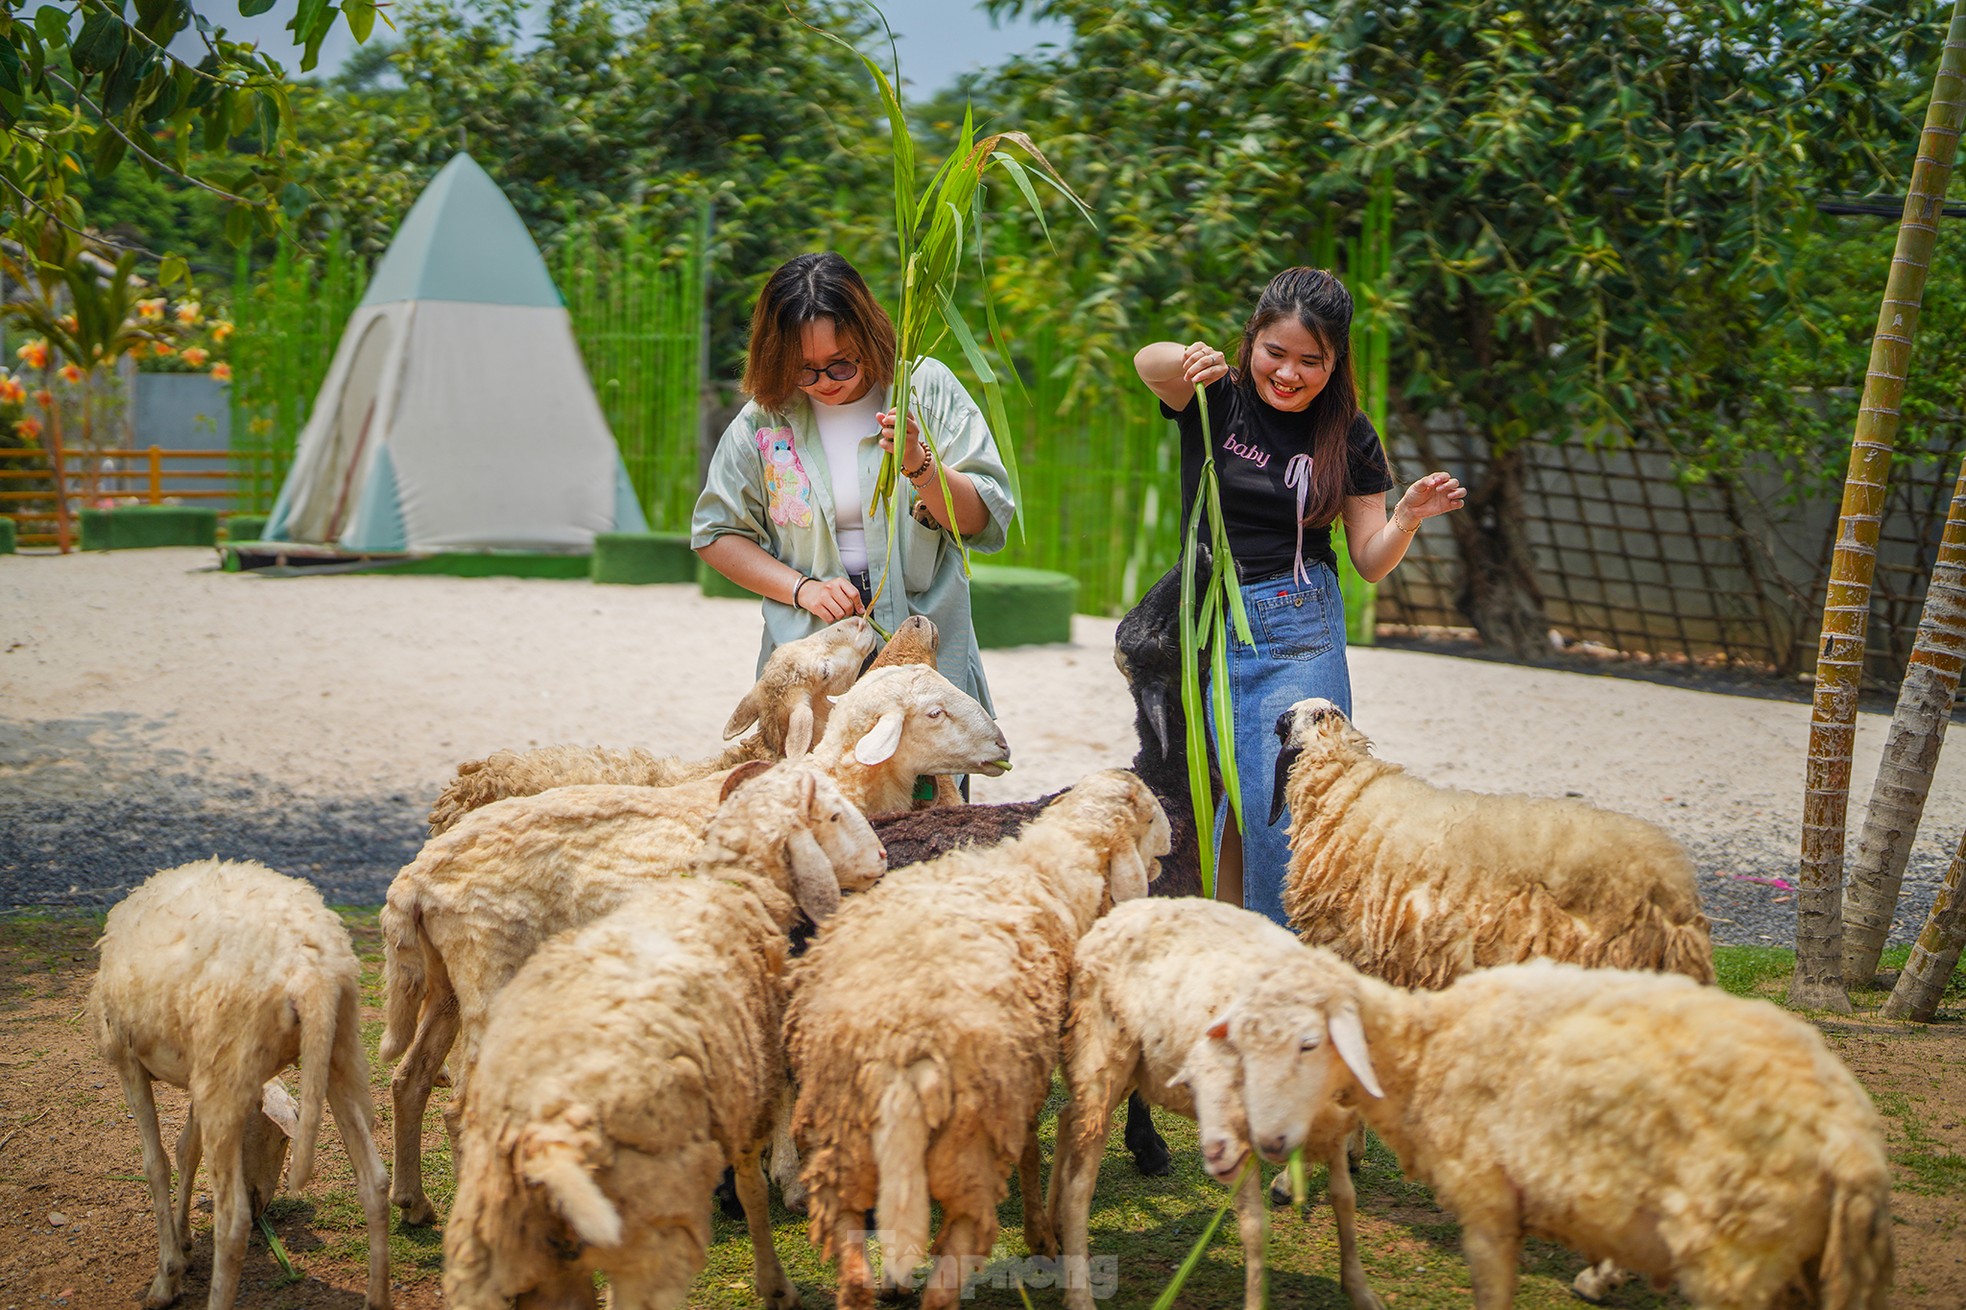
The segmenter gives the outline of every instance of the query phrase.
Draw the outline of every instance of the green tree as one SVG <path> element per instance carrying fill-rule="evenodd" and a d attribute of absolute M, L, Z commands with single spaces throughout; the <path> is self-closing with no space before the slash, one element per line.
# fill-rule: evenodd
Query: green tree
<path fill-rule="evenodd" d="M 42 4 L 29 19 L 10 2 L 0 4 L 0 128 L 0 212 L 27 248 L 41 225 L 53 221 L 79 232 L 91 222 L 75 179 L 84 173 L 108 179 L 131 158 L 152 178 L 175 175 L 226 203 L 225 230 L 234 241 L 277 227 L 281 197 L 288 198 L 287 153 L 295 135 L 286 71 L 270 54 L 229 38 L 188 0 L 136 0 L 133 16 L 124 0 L 74 0 L 66 4 Z M 312 69 L 321 42 L 343 16 L 359 41 L 368 37 L 376 16 L 376 0 L 303 0 L 288 26 L 302 52 L 301 69 Z M 249 133 L 253 145 L 211 169 L 189 170 L 194 141 L 214 151 Z M 167 47 L 186 31 L 194 31 L 205 52 L 195 63 L 177 57 Z M 273 0 L 236 0 L 239 15 L 263 13 Z"/>
<path fill-rule="evenodd" d="M 1108 233 L 1102 246 L 1070 251 L 1076 318 L 1106 368 L 1149 332 L 1127 321 L 1141 312 L 1209 324 L 1283 266 L 1311 258 L 1313 235 L 1329 213 L 1354 223 L 1375 180 L 1394 188 L 1392 286 L 1379 306 L 1394 323 L 1392 422 L 1418 443 L 1442 425 L 1471 433 L 1487 456 L 1464 513 L 1449 520 L 1464 564 L 1463 610 L 1489 643 L 1525 655 L 1540 649 L 1547 626 L 1521 510 L 1525 441 L 1659 437 L 1690 449 L 1737 416 L 1741 366 L 1791 253 L 1790 221 L 1821 187 L 1890 183 L 1896 158 L 1878 153 L 1905 132 L 1906 69 L 1928 65 L 1938 36 L 1920 16 L 1831 0 L 1740 0 L 1690 7 L 1653 0 L 1607 6 L 1588 0 L 1329 0 L 1117 5 L 1089 0 L 999 0 L 994 8 L 1071 19 L 1076 35 L 1068 51 L 1008 68 L 998 90 L 1048 140 L 1059 135 L 1034 109 L 1045 105 L 1106 149 L 1085 187 Z"/>
<path fill-rule="evenodd" d="M 878 102 L 852 54 L 811 33 L 777 0 L 552 0 L 531 43 L 521 42 L 528 7 L 515 0 L 433 0 L 394 15 L 400 39 L 387 58 L 396 86 L 374 64 L 303 95 L 309 157 L 298 170 L 311 191 L 308 223 L 345 229 L 359 254 L 379 254 L 424 183 L 455 151 L 468 150 L 496 177 L 536 236 L 549 246 L 569 222 L 603 230 L 653 215 L 683 238 L 705 196 L 715 201 L 713 347 L 718 372 L 736 371 L 752 296 L 771 266 L 842 228 L 879 223 L 887 181 L 882 129 L 871 116 Z M 796 7 L 799 17 L 850 37 L 865 36 L 865 20 L 848 4 L 814 0 Z"/>

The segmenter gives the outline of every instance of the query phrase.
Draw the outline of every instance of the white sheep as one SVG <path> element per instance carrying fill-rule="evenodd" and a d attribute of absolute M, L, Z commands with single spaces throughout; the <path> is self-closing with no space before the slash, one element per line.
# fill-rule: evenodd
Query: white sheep
<path fill-rule="evenodd" d="M 1442 987 L 1470 969 L 1543 957 L 1585 965 L 1677 972 L 1704 983 L 1713 981 L 1711 942 L 1690 859 L 1671 837 L 1652 823 L 1573 800 L 1482 794 L 1433 786 L 1369 754 L 1370 743 L 1329 700 L 1302 700 L 1280 716 L 1275 729 L 1283 741 L 1274 796 L 1289 803 L 1291 852 L 1284 907 L 1303 941 L 1327 947 L 1360 969 L 1401 986 Z"/>
<path fill-rule="evenodd" d="M 1061 1244 L 1068 1310 L 1092 1310 L 1087 1221 L 1113 1109 L 1135 1089 L 1151 1104 L 1203 1122 L 1202 1163 L 1217 1181 L 1238 1186 L 1235 1202 L 1246 1267 L 1245 1306 L 1257 1310 L 1265 1303 L 1264 1256 L 1267 1216 L 1251 1149 L 1276 1163 L 1301 1147 L 1330 1164 L 1329 1196 L 1337 1222 L 1342 1287 L 1355 1310 L 1379 1310 L 1355 1248 L 1355 1197 L 1343 1152 L 1352 1116 L 1327 1109 L 1295 1074 L 1298 1053 L 1328 1037 L 1323 1012 L 1299 996 L 1331 993 L 1332 956 L 1304 947 L 1286 930 L 1240 907 L 1193 898 L 1150 898 L 1117 906 L 1079 941 L 1073 963 L 1063 1062 L 1068 1101 L 1060 1116 L 1047 1204 L 1052 1228 Z M 1334 1018 L 1330 1036 L 1337 1036 L 1344 1022 Z"/>
<path fill-rule="evenodd" d="M 648 883 L 614 912 L 539 949 L 495 1000 L 462 1119 L 457 1196 L 445 1232 L 445 1297 L 457 1310 L 503 1310 L 515 1296 L 525 1305 L 593 1306 L 592 1272 L 607 1272 L 615 1310 L 681 1306 L 706 1259 L 713 1189 L 727 1164 L 733 1170 L 752 1240 L 757 1293 L 775 1310 L 799 1304 L 773 1248 L 759 1154 L 787 1094 L 781 1034 L 792 903 L 783 890 L 733 864 L 688 877 Z"/>
<path fill-rule="evenodd" d="M 110 910 L 98 945 L 101 961 L 86 1005 L 96 1045 L 117 1073 L 139 1133 L 159 1236 L 159 1267 L 142 1303 L 154 1309 L 177 1299 L 189 1244 L 192 1183 L 201 1154 L 208 1160 L 214 1211 L 213 1268 L 207 1305 L 213 1310 L 229 1310 L 236 1296 L 251 1218 L 273 1196 L 287 1139 L 272 1119 L 286 1119 L 292 1104 L 275 1077 L 298 1059 L 302 1090 L 287 1186 L 298 1190 L 310 1178 L 324 1103 L 331 1105 L 365 1211 L 370 1245 L 366 1307 L 382 1310 L 389 1305 L 387 1182 L 372 1138 L 368 1075 L 359 1020 L 359 970 L 346 929 L 311 886 L 253 863 L 210 860 L 158 872 Z M 161 1141 L 152 1088 L 157 1079 L 188 1090 L 190 1109 L 178 1147 L 179 1197 L 172 1208 L 170 1163 Z"/>
<path fill-rule="evenodd" d="M 1472 973 L 1441 992 L 1408 992 L 1346 969 L 1344 982 L 1298 997 L 1321 1008 L 1336 1035 L 1341 1014 L 1356 1012 L 1364 1049 L 1357 1058 L 1337 1058 L 1329 1043 L 1290 1061 L 1317 1098 L 1356 1110 L 1461 1224 L 1477 1306 L 1490 1310 L 1512 1304 L 1523 1235 L 1542 1236 L 1677 1288 L 1695 1306 L 1747 1310 L 1802 1303 L 1824 1310 L 1884 1310 L 1893 1266 L 1888 1166 L 1881 1123 L 1862 1087 L 1809 1024 L 1766 1002 L 1742 1000 L 1673 974 L 1588 968 L 1542 960 Z"/>
<path fill-rule="evenodd" d="M 865 888 L 884 871 L 882 851 L 871 829 L 825 773 L 807 760 L 766 767 L 742 780 L 705 826 L 695 797 L 673 788 L 571 787 L 494 802 L 431 841 L 391 884 L 380 920 L 386 953 L 384 1059 L 398 1061 L 390 1079 L 395 1129 L 392 1199 L 409 1224 L 431 1223 L 435 1214 L 422 1185 L 420 1125 L 436 1078 L 455 1042 L 451 1122 L 468 1083 L 491 1002 L 544 940 L 608 914 L 650 881 L 740 865 L 781 887 L 815 923 L 837 906 L 841 890 Z"/>
<path fill-rule="evenodd" d="M 1131 773 L 1115 770 L 1092 775 L 1060 797 L 1012 839 L 992 848 L 969 847 L 898 872 L 842 908 L 795 968 L 785 1039 L 799 1089 L 793 1128 L 803 1154 L 813 1237 L 828 1258 L 838 1258 L 840 1305 L 865 1308 L 873 1296 L 861 1216 L 876 1204 L 887 1239 L 883 1285 L 898 1289 L 927 1255 L 930 1197 L 944 1206 L 937 1267 L 922 1298 L 925 1310 L 954 1305 L 967 1272 L 990 1252 L 1009 1169 L 1015 1164 L 1022 1180 L 1027 1238 L 1035 1252 L 1055 1253 L 1042 1207 L 1036 1124 L 1056 1063 L 1073 945 L 1111 904 L 1144 895 L 1168 844 L 1167 822 L 1150 790 Z"/>
<path fill-rule="evenodd" d="M 866 619 L 855 615 L 774 650 L 755 683 L 734 710 L 723 732 L 727 741 L 756 724 L 758 731 L 709 758 L 693 760 L 657 756 L 645 750 L 558 745 L 519 752 L 499 751 L 486 758 L 459 764 L 456 776 L 433 805 L 427 822 L 430 836 L 440 835 L 472 810 L 504 798 L 536 794 L 552 787 L 589 784 L 672 786 L 724 772 L 748 761 L 797 758 L 825 731 L 830 706 L 829 697 L 847 691 L 874 650 L 875 634 Z"/>

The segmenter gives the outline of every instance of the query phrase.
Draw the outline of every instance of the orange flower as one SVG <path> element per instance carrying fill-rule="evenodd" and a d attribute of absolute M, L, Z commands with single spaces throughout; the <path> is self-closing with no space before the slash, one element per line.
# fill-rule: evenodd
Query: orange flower
<path fill-rule="evenodd" d="M 233 375 L 231 365 L 223 361 L 214 364 L 210 370 L 210 376 L 216 380 L 222 381 L 230 381 Z"/>
<path fill-rule="evenodd" d="M 59 375 L 64 381 L 72 385 L 81 383 L 83 376 L 83 371 L 78 365 L 71 363 L 60 368 Z"/>
<path fill-rule="evenodd" d="M 49 356 L 48 343 L 43 339 L 34 339 L 19 347 L 16 354 L 29 368 L 40 369 L 47 367 Z"/>
<path fill-rule="evenodd" d="M 222 343 L 234 332 L 234 324 L 228 320 L 214 320 L 211 330 L 212 339 L 217 343 Z"/>
<path fill-rule="evenodd" d="M 58 319 L 58 324 L 63 330 L 72 334 L 77 330 L 78 323 L 74 314 L 65 314 Z"/>
<path fill-rule="evenodd" d="M 52 408 L 54 401 L 53 392 L 45 388 L 36 390 L 32 393 L 32 397 L 38 406 L 45 410 Z"/>
<path fill-rule="evenodd" d="M 202 367 L 209 357 L 209 352 L 202 348 L 194 346 L 188 348 L 181 352 L 181 359 L 192 368 Z"/>
<path fill-rule="evenodd" d="M 20 404 L 26 400 L 26 390 L 18 380 L 9 377 L 0 380 L 0 403 L 11 404 Z"/>
<path fill-rule="evenodd" d="M 164 297 L 138 300 L 135 305 L 140 319 L 144 321 L 156 321 L 162 319 L 166 302 Z"/>
<path fill-rule="evenodd" d="M 43 430 L 43 425 L 39 420 L 29 416 L 16 420 L 12 426 L 14 433 L 21 438 L 30 442 L 37 441 Z"/>
<path fill-rule="evenodd" d="M 175 312 L 175 317 L 179 323 L 187 325 L 194 325 L 200 321 L 201 315 L 201 305 L 196 301 L 179 304 Z"/>
<path fill-rule="evenodd" d="M 175 353 L 173 347 L 166 342 L 160 340 L 152 342 L 152 352 L 158 357 L 169 356 Z"/>

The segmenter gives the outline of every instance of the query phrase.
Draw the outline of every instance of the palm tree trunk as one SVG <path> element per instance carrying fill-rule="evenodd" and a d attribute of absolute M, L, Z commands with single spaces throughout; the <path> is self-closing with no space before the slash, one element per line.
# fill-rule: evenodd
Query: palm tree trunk
<path fill-rule="evenodd" d="M 1962 879 L 1966 872 L 1966 835 L 1962 835 L 1961 843 L 1948 870 L 1946 878 L 1908 960 L 1881 1012 L 1886 1017 L 1928 1022 L 1935 1016 L 1943 991 L 1958 962 L 1966 936 L 1966 896 L 1962 896 Z"/>
<path fill-rule="evenodd" d="M 1877 327 L 1852 447 L 1825 605 L 1807 763 L 1797 905 L 1796 969 L 1787 997 L 1793 1006 L 1849 1012 L 1841 971 L 1843 853 L 1853 743 L 1874 565 L 1887 477 L 1927 273 L 1966 107 L 1966 0 L 1956 0 L 1920 143 Z"/>
<path fill-rule="evenodd" d="M 1920 623 L 1864 822 L 1846 892 L 1842 976 L 1847 987 L 1874 976 L 1900 892 L 1904 868 L 1920 822 L 1966 658 L 1966 465 L 1963 461 L 1924 603 Z"/>

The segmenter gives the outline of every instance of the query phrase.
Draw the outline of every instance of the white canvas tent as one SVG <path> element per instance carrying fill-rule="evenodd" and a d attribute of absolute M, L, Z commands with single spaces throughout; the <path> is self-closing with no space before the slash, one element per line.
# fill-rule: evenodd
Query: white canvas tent
<path fill-rule="evenodd" d="M 520 217 L 489 177 L 468 155 L 458 154 L 437 174 L 406 217 L 345 329 L 265 529 L 265 539 L 377 552 L 477 549 L 586 550 L 600 531 L 644 531 L 647 525 L 581 359 L 562 300 Z"/>

